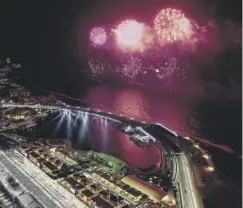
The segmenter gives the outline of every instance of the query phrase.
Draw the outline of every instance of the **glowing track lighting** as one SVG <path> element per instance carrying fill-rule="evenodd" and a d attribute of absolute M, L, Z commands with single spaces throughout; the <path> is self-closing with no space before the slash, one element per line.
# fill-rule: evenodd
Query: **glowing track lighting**
<path fill-rule="evenodd" d="M 203 158 L 207 159 L 208 160 L 210 158 L 209 155 L 205 154 L 204 156 L 203 154 Z"/>
<path fill-rule="evenodd" d="M 207 171 L 212 172 L 214 171 L 214 167 L 210 166 L 209 165 L 206 169 Z"/>

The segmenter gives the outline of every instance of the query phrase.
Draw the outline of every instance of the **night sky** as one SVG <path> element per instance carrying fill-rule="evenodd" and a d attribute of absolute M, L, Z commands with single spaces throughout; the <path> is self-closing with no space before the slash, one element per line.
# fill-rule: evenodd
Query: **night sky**
<path fill-rule="evenodd" d="M 65 87 L 69 86 L 74 87 L 82 82 L 82 86 L 86 86 L 89 82 L 84 77 L 82 70 L 85 65 L 85 61 L 87 41 L 87 31 L 92 25 L 99 24 L 114 24 L 125 16 L 134 17 L 145 20 L 153 17 L 159 9 L 158 5 L 163 5 L 162 1 L 128 0 L 103 0 L 91 0 L 87 1 L 9 1 L 1 2 L 0 11 L 1 18 L 0 19 L 1 28 L 0 39 L 0 57 L 10 56 L 14 61 L 23 63 L 25 76 L 35 84 L 45 83 L 46 87 L 54 89 L 53 84 Z M 206 21 L 205 17 L 224 21 L 230 20 L 241 24 L 241 0 L 236 0 L 232 1 L 226 0 L 201 1 L 197 0 L 182 0 L 180 1 L 169 1 L 171 5 L 176 5 L 180 7 L 185 11 L 195 17 L 201 22 Z M 167 4 L 165 0 L 163 4 Z"/>

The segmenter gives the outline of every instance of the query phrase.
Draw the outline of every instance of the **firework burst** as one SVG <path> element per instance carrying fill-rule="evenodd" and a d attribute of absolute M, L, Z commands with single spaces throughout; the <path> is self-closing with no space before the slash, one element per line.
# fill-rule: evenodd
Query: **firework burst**
<path fill-rule="evenodd" d="M 124 75 L 130 78 L 134 79 L 141 70 L 142 69 L 142 65 L 143 65 L 141 60 L 139 58 L 131 56 L 131 57 L 124 62 L 121 67 L 121 70 Z"/>
<path fill-rule="evenodd" d="M 111 71 L 112 71 L 112 66 L 109 64 L 105 62 L 102 62 L 93 58 L 88 61 L 88 64 L 93 76 L 103 76 Z"/>
<path fill-rule="evenodd" d="M 92 29 L 90 33 L 90 39 L 93 44 L 98 45 L 102 45 L 106 42 L 107 38 L 107 35 L 105 29 L 101 27 L 96 27 Z"/>
<path fill-rule="evenodd" d="M 165 79 L 165 78 L 170 76 L 175 73 L 177 73 L 180 69 L 180 68 L 177 63 L 178 63 L 177 59 L 173 57 L 174 58 L 170 58 L 168 61 L 167 60 L 161 68 L 156 70 L 157 76 L 160 79 Z"/>
<path fill-rule="evenodd" d="M 114 30 L 116 37 L 117 45 L 122 46 L 120 47 L 135 48 L 139 45 L 143 35 L 144 28 L 143 24 L 136 22 L 138 21 L 132 20 L 126 20 L 122 22 L 118 25 L 118 27 Z"/>
<path fill-rule="evenodd" d="M 178 61 L 175 57 L 171 57 L 173 58 L 166 59 L 166 61 L 162 62 L 158 62 L 155 64 L 143 67 L 143 72 L 145 76 L 148 72 L 150 72 L 155 73 L 157 77 L 161 80 L 165 80 L 166 79 L 172 75 L 176 75 L 181 77 L 183 78 L 187 78 L 187 75 L 184 69 L 179 66 Z"/>
<path fill-rule="evenodd" d="M 193 32 L 192 30 L 192 26 L 190 20 L 186 18 L 184 14 L 179 10 L 168 8 L 162 10 L 161 11 L 156 17 L 154 21 L 154 28 L 157 38 L 158 42 L 162 45 L 164 45 L 168 43 L 172 43 L 179 40 L 183 40 L 181 41 L 187 40 L 191 37 Z"/>

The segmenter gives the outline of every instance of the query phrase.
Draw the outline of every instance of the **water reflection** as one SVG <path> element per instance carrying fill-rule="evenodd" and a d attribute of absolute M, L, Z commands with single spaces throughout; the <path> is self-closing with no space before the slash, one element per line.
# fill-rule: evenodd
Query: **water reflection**
<path fill-rule="evenodd" d="M 127 135 L 113 128 L 115 124 L 110 122 L 104 127 L 102 119 L 97 119 L 93 120 L 92 129 L 92 144 L 93 148 L 99 151 L 123 158 L 123 159 L 131 164 L 136 167 L 143 168 L 147 168 L 153 166 L 159 167 L 161 162 L 161 155 L 159 149 L 156 147 L 142 148 L 137 146 L 131 141 Z"/>
<path fill-rule="evenodd" d="M 229 102 L 225 100 L 197 101 L 199 100 L 182 99 L 178 97 L 172 98 L 159 92 L 149 92 L 132 89 L 117 89 L 106 86 L 99 86 L 89 90 L 85 99 L 86 102 L 102 108 L 107 111 L 111 111 L 121 113 L 143 120 L 147 120 L 160 123 L 172 129 L 189 135 L 193 135 L 194 138 L 205 144 L 212 154 L 218 168 L 229 176 L 239 180 L 241 177 L 241 160 L 238 154 L 233 155 L 235 149 L 241 155 L 241 114 L 242 116 L 241 101 Z M 129 148 L 123 144 L 118 148 Z M 236 177 L 233 173 L 239 173 Z M 222 164 L 222 157 L 224 161 Z"/>
<path fill-rule="evenodd" d="M 99 86 L 89 90 L 85 99 L 86 102 L 102 108 L 106 111 L 111 111 L 122 114 L 142 120 L 148 120 L 154 122 L 158 122 L 176 131 L 190 135 L 204 143 L 230 153 L 234 152 L 232 148 L 240 152 L 241 152 L 241 113 L 241 105 L 239 102 L 213 101 L 199 101 L 187 99 L 183 99 L 178 97 L 173 98 L 161 93 L 155 92 L 148 92 L 134 89 L 120 88 L 112 88 L 109 86 Z M 235 138 L 233 141 L 228 138 L 232 136 Z"/>
<path fill-rule="evenodd" d="M 155 122 L 163 123 L 164 125 L 168 125 L 174 128 L 186 129 L 187 123 L 187 116 L 189 108 L 193 104 L 186 101 L 172 100 L 168 99 L 162 95 L 155 93 L 148 93 L 140 91 L 133 89 L 116 89 L 104 86 L 103 87 L 93 88 L 87 93 L 88 95 L 85 100 L 88 102 L 109 110 L 127 115 L 130 117 L 132 117 L 143 120 L 147 120 Z"/>
<path fill-rule="evenodd" d="M 105 118 L 96 116 L 92 116 L 86 113 L 74 114 L 70 112 L 65 112 L 61 113 L 54 113 L 54 115 L 50 115 L 45 121 L 40 121 L 35 130 L 31 132 L 22 132 L 19 134 L 26 136 L 35 137 L 50 138 L 50 134 L 54 138 L 64 138 L 70 140 L 73 148 L 79 150 L 94 150 L 100 152 L 106 153 L 118 157 L 132 165 L 139 168 L 160 167 L 161 163 L 161 153 L 157 147 L 142 148 L 137 146 L 132 142 L 130 140 L 128 136 L 118 130 L 118 124 L 111 121 L 109 121 Z"/>

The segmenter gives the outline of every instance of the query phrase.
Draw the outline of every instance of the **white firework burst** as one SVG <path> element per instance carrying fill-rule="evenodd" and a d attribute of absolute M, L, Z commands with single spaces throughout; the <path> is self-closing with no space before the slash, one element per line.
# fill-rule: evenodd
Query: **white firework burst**
<path fill-rule="evenodd" d="M 185 72 L 183 69 L 182 70 L 178 64 L 178 60 L 174 57 L 171 58 L 169 58 L 165 63 L 160 65 L 159 67 L 155 67 L 154 70 L 156 74 L 159 79 L 163 80 L 172 75 L 173 74 L 177 74 L 177 75 L 181 74 L 182 71 Z"/>
<path fill-rule="evenodd" d="M 107 35 L 105 29 L 101 27 L 96 27 L 92 29 L 90 33 L 90 40 L 91 40 L 93 44 L 98 45 L 102 45 L 106 42 L 107 38 Z"/>
<path fill-rule="evenodd" d="M 186 18 L 183 12 L 179 10 L 171 8 L 166 8 L 168 9 L 162 9 L 161 11 L 156 17 L 154 21 L 154 27 L 158 40 L 161 45 L 174 42 L 178 40 L 189 40 L 193 33 L 192 25 L 190 20 Z"/>
<path fill-rule="evenodd" d="M 134 79 L 141 70 L 142 68 L 142 62 L 139 58 L 131 56 L 131 57 L 124 62 L 121 67 L 121 70 L 124 75 L 130 78 Z"/>
<path fill-rule="evenodd" d="M 106 63 L 107 62 L 102 62 L 98 60 L 91 58 L 88 62 L 89 67 L 94 77 L 95 76 L 103 76 L 110 71 L 112 71 L 112 66 Z"/>

